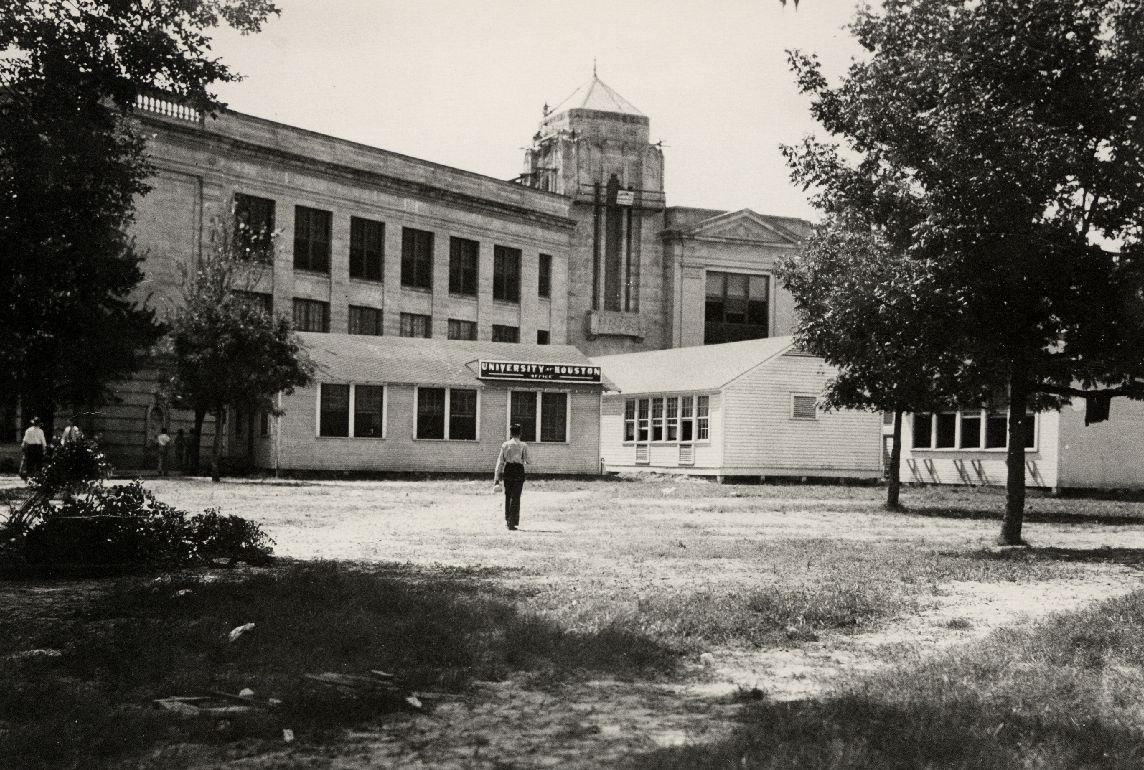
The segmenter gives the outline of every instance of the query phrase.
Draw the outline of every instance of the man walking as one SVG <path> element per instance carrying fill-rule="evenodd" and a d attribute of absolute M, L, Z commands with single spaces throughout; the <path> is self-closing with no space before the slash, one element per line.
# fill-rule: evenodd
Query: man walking
<path fill-rule="evenodd" d="M 513 531 L 518 529 L 520 514 L 520 499 L 525 477 L 524 465 L 531 464 L 527 445 L 521 441 L 521 427 L 518 423 L 510 426 L 510 438 L 501 445 L 494 473 L 494 486 L 500 483 L 503 477 L 505 497 L 505 516 L 508 530 Z"/>

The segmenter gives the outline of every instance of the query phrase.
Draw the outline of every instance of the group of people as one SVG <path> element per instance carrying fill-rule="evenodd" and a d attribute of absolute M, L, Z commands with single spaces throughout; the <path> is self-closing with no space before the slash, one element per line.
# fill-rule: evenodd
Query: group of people
<path fill-rule="evenodd" d="M 39 417 L 32 417 L 23 435 L 21 446 L 20 476 L 25 479 L 40 472 L 46 459 L 49 443 L 43 428 L 43 424 Z M 154 440 L 157 456 L 157 471 L 160 476 L 168 475 L 170 468 L 170 453 L 174 449 L 176 466 L 179 470 L 183 469 L 185 451 L 185 435 L 183 429 L 179 429 L 173 438 L 166 427 L 161 427 Z M 73 415 L 59 437 L 62 445 L 83 440 L 83 431 L 77 426 L 78 418 Z"/>

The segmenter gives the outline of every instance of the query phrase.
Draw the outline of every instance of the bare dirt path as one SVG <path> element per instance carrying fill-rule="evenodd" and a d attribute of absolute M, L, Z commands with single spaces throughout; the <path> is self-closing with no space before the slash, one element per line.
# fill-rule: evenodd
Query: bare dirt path
<path fill-rule="evenodd" d="M 1135 567 L 1111 562 L 1080 563 L 1071 577 L 1038 582 L 1002 583 L 961 582 L 941 584 L 928 607 L 875 630 L 854 634 L 827 634 L 777 650 L 712 649 L 689 660 L 679 682 L 599 681 L 538 687 L 521 681 L 482 682 L 464 696 L 438 698 L 429 715 L 400 717 L 349 735 L 337 755 L 285 746 L 280 754 L 212 761 L 211 767 L 347 767 L 471 768 L 596 767 L 617 765 L 656 747 L 713 740 L 732 730 L 743 692 L 756 688 L 775 700 L 821 696 L 837 685 L 896 662 L 922 659 L 979 639 L 997 628 L 1036 621 L 1056 612 L 1073 610 L 1144 587 L 1144 577 Z M 996 521 L 884 515 L 877 510 L 877 494 L 857 494 L 851 499 L 781 496 L 676 498 L 673 485 L 650 487 L 648 496 L 624 495 L 601 499 L 600 490 L 533 487 L 526 494 L 525 530 L 511 535 L 502 529 L 498 499 L 486 494 L 481 482 L 455 483 L 442 490 L 397 482 L 388 484 L 216 487 L 199 484 L 166 485 L 159 496 L 190 509 L 225 503 L 236 512 L 259 520 L 277 540 L 279 554 L 299 558 L 327 558 L 506 568 L 517 581 L 539 580 L 538 571 L 576 578 L 600 573 L 621 580 L 689 580 L 656 562 L 642 563 L 640 555 L 724 543 L 714 580 L 736 581 L 759 571 L 750 558 L 735 560 L 733 544 L 742 540 L 830 539 L 857 542 L 905 542 L 924 548 L 977 549 L 987 547 L 997 532 Z M 1144 549 L 1144 527 L 1081 524 L 1030 525 L 1028 535 L 1037 545 L 1084 551 L 1107 547 Z M 592 558 L 603 541 L 630 540 L 630 564 Z M 338 514 L 331 518 L 326 503 L 337 494 Z"/>

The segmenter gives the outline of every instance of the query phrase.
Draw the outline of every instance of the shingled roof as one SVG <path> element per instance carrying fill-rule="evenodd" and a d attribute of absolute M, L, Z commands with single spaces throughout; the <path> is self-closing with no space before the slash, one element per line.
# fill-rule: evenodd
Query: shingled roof
<path fill-rule="evenodd" d="M 720 344 L 594 357 L 591 362 L 600 366 L 604 377 L 620 392 L 627 394 L 699 391 L 715 391 L 754 368 L 784 353 L 793 347 L 793 337 L 783 336 Z"/>
<path fill-rule="evenodd" d="M 477 363 L 480 359 L 590 365 L 589 359 L 572 345 L 552 345 L 515 344 L 486 341 L 463 341 L 432 339 L 303 332 L 299 334 L 311 359 L 317 366 L 316 379 L 329 382 L 398 383 L 472 387 L 480 382 L 477 378 Z"/>

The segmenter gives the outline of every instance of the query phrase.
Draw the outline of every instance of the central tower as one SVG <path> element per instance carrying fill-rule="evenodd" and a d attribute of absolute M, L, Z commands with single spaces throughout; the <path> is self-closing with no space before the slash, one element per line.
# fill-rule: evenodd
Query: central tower
<path fill-rule="evenodd" d="M 658 308 L 662 281 L 662 246 L 659 235 L 663 228 L 664 191 L 662 149 L 649 141 L 649 118 L 592 73 L 593 78 L 552 109 L 545 105 L 542 121 L 525 156 L 524 184 L 572 198 L 577 227 L 569 269 L 569 341 L 592 353 L 621 352 L 662 346 Z"/>

